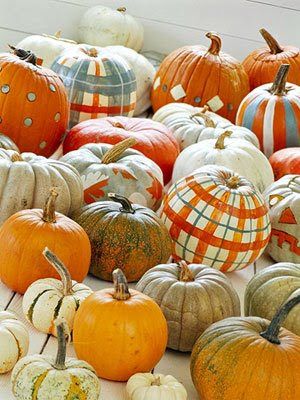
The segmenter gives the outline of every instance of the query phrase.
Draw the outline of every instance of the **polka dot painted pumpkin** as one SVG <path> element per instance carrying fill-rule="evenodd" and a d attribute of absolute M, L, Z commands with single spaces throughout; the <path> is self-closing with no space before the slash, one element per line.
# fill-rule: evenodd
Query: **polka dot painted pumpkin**
<path fill-rule="evenodd" d="M 217 95 L 219 96 L 224 105 L 217 113 L 233 122 L 239 105 L 242 100 L 249 92 L 249 79 L 243 67 L 236 59 L 225 53 L 221 52 L 221 39 L 216 33 L 210 32 L 205 35 L 211 40 L 211 46 L 207 49 L 202 46 L 185 46 L 174 51 L 164 59 L 156 75 L 152 89 L 152 103 L 154 112 L 166 104 L 174 102 L 184 102 L 198 107 L 203 106 L 210 100 Z"/>
<path fill-rule="evenodd" d="M 65 89 L 60 79 L 53 71 L 36 65 L 36 57 L 30 52 L 18 49 L 14 49 L 14 54 L 4 53 L 0 54 L 0 131 L 12 139 L 22 152 L 31 152 L 48 157 L 56 150 L 66 130 L 69 113 L 69 106 Z"/>
<path fill-rule="evenodd" d="M 261 196 L 250 182 L 224 167 L 209 165 L 197 170 L 192 174 L 174 184 L 170 189 L 164 200 L 162 219 L 168 228 L 174 242 L 173 247 L 173 256 L 176 260 L 183 259 L 191 263 L 202 263 L 225 272 L 242 269 L 256 260 L 262 253 L 267 245 L 271 229 L 267 206 Z"/>

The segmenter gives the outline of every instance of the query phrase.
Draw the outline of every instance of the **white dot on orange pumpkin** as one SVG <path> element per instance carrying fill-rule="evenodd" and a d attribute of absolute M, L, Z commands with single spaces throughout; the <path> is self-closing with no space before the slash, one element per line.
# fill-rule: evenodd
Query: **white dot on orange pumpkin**
<path fill-rule="evenodd" d="M 31 118 L 28 117 L 24 119 L 24 125 L 28 127 L 32 125 L 32 121 L 33 122 Z"/>
<path fill-rule="evenodd" d="M 60 119 L 61 117 L 61 114 L 58 112 L 57 112 L 54 117 L 54 119 L 57 123 Z"/>
<path fill-rule="evenodd" d="M 50 84 L 49 87 L 52 92 L 56 92 L 56 89 L 54 85 L 52 84 Z"/>
<path fill-rule="evenodd" d="M 6 84 L 4 85 L 2 85 L 1 88 L 1 92 L 5 94 L 9 93 L 10 89 L 10 86 Z"/>
<path fill-rule="evenodd" d="M 39 145 L 40 150 L 41 149 L 44 149 L 46 147 L 47 143 L 46 141 L 42 141 Z"/>
<path fill-rule="evenodd" d="M 27 99 L 31 102 L 35 101 L 36 99 L 36 94 L 32 92 L 29 92 L 27 95 Z"/>

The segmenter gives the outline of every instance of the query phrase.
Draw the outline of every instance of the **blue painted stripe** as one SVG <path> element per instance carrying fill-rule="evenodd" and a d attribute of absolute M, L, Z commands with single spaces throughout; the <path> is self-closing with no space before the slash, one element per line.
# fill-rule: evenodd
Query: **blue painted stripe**
<path fill-rule="evenodd" d="M 252 130 L 252 127 L 257 110 L 257 109 L 262 102 L 265 98 L 263 95 L 258 95 L 248 106 L 245 110 L 243 118 L 242 125 L 243 126 L 251 130 Z"/>
<path fill-rule="evenodd" d="M 284 106 L 285 112 L 286 134 L 286 147 L 296 147 L 300 145 L 300 139 L 298 127 L 293 108 L 292 107 L 288 99 L 284 96 L 283 97 Z"/>

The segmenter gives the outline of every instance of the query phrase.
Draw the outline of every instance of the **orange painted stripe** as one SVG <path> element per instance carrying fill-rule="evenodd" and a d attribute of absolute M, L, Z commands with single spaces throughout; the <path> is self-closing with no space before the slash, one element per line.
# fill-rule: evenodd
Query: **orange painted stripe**
<path fill-rule="evenodd" d="M 282 96 L 277 96 L 277 99 L 274 110 L 273 123 L 273 127 L 274 147 L 274 151 L 281 149 L 286 147 L 286 118 L 284 106 L 284 103 L 281 97 Z"/>

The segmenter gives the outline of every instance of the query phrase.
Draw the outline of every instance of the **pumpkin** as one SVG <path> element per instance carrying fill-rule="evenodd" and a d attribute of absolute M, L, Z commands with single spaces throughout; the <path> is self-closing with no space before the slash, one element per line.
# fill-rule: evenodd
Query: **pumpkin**
<path fill-rule="evenodd" d="M 6 311 L 0 311 L 0 374 L 7 373 L 12 369 L 19 359 L 23 357 L 27 354 L 29 346 L 29 335 L 26 326 L 20 321 L 17 318 L 13 313 Z"/>
<path fill-rule="evenodd" d="M 136 77 L 136 106 L 134 112 L 134 116 L 139 116 L 144 112 L 151 106 L 150 93 L 152 84 L 154 80 L 155 72 L 156 72 L 154 67 L 147 58 L 133 50 L 127 47 L 121 46 L 108 46 L 104 49 L 120 56 L 129 64 L 133 71 Z"/>
<path fill-rule="evenodd" d="M 132 69 L 126 61 L 121 57 L 104 49 L 97 49 L 87 45 L 80 45 L 73 48 L 68 49 L 55 59 L 51 67 L 61 78 L 66 88 L 70 104 L 70 115 L 69 128 L 84 120 L 98 117 L 119 115 L 132 116 L 136 105 L 136 78 Z"/>
<path fill-rule="evenodd" d="M 296 147 L 300 145 L 300 133 L 299 129 L 300 123 L 300 87 L 290 83 L 286 84 L 286 79 L 289 67 L 289 64 L 283 64 L 280 68 L 273 83 L 261 86 L 255 89 L 247 95 L 240 105 L 237 115 L 237 124 L 246 127 L 254 132 L 257 136 L 260 142 L 261 148 L 268 158 L 276 151 L 286 147 Z"/>
<path fill-rule="evenodd" d="M 156 399 L 171 400 L 175 399 L 178 400 L 187 400 L 187 394 L 186 390 L 182 384 L 176 380 L 173 376 L 169 375 L 156 374 L 148 373 L 138 373 L 130 377 L 126 385 L 126 391 L 128 400 L 158 400 Z"/>
<path fill-rule="evenodd" d="M 240 304 L 238 296 L 231 284 L 229 279 L 221 272 L 204 265 L 193 264 L 187 265 L 185 261 L 181 261 L 177 264 L 173 263 L 171 264 L 159 265 L 146 272 L 137 285 L 136 289 L 152 298 L 160 307 L 164 314 L 168 324 L 168 348 L 185 352 L 192 350 L 193 346 L 200 335 L 208 327 L 213 323 L 227 317 L 240 315 Z"/>
<path fill-rule="evenodd" d="M 216 140 L 212 139 L 204 140 L 188 147 L 180 154 L 175 163 L 173 172 L 172 181 L 175 182 L 184 177 L 191 174 L 197 169 L 208 164 L 223 166 L 233 170 L 246 178 L 257 187 L 260 192 L 263 192 L 268 186 L 274 182 L 274 175 L 270 163 L 263 153 L 249 142 L 242 139 L 237 139 L 231 138 L 232 132 L 229 127 Z"/>
<path fill-rule="evenodd" d="M 41 34 L 43 35 L 33 35 L 26 37 L 19 42 L 16 47 L 29 51 L 31 51 L 36 55 L 37 59 L 37 64 L 45 67 L 50 68 L 53 62 L 64 50 L 77 44 L 75 41 L 67 39 L 61 38 L 61 31 L 57 31 L 54 35 Z"/>
<path fill-rule="evenodd" d="M 249 93 L 249 82 L 248 77 L 243 67 L 236 59 L 225 53 L 221 52 L 221 39 L 216 33 L 210 32 L 205 35 L 211 40 L 211 46 L 207 49 L 201 46 L 185 46 L 174 51 L 164 59 L 156 75 L 152 90 L 151 98 L 154 112 L 166 104 L 179 101 L 196 106 L 203 106 L 217 94 L 225 105 L 217 113 L 234 123 L 238 107 L 243 98 Z"/>
<path fill-rule="evenodd" d="M 112 273 L 114 269 L 121 267 L 129 281 L 136 281 L 149 269 L 158 264 L 166 262 L 169 258 L 171 254 L 171 238 L 166 228 L 157 215 L 152 210 L 135 204 L 131 204 L 129 200 L 122 196 L 111 193 L 107 195 L 111 201 L 106 201 L 96 202 L 85 206 L 78 210 L 72 215 L 72 219 L 78 223 L 88 234 L 92 247 L 92 258 L 90 266 L 90 273 L 101 279 L 108 280 L 112 280 Z"/>
<path fill-rule="evenodd" d="M 2 134 L 0 134 L 0 148 L 7 150 L 13 150 L 19 152 L 19 150 L 15 143 L 7 136 Z"/>
<path fill-rule="evenodd" d="M 300 337 L 281 327 L 282 324 L 289 313 L 300 301 L 299 295 L 286 303 L 275 315 L 271 321 L 257 317 L 251 317 L 229 318 L 214 324 L 201 335 L 193 349 L 191 360 L 191 373 L 194 384 L 201 400 L 230 400 L 234 399 L 253 400 L 263 400 L 267 399 L 278 400 L 294 400 L 300 398 L 300 372 L 299 368 L 300 358 Z"/>
<path fill-rule="evenodd" d="M 129 290 L 126 279 L 121 270 L 117 269 L 113 272 L 114 288 L 104 289 L 93 294 L 84 301 L 76 314 L 73 333 L 74 345 L 77 356 L 92 364 L 100 377 L 110 380 L 119 381 L 126 381 L 134 374 L 140 372 L 148 372 L 153 369 L 163 355 L 167 344 L 167 325 L 164 315 L 156 303 L 147 296 L 135 290 Z M 94 345 L 101 340 L 101 346 Z"/>
<path fill-rule="evenodd" d="M 260 29 L 260 32 L 268 47 L 266 47 L 255 50 L 248 55 L 242 63 L 249 77 L 251 90 L 257 87 L 270 82 L 273 80 L 280 65 L 285 64 L 290 64 L 289 81 L 300 86 L 300 78 L 299 74 L 300 62 L 300 51 L 297 47 L 291 46 L 281 46 L 272 35 L 264 29 Z"/>
<path fill-rule="evenodd" d="M 271 229 L 267 206 L 260 194 L 250 182 L 227 168 L 213 165 L 203 167 L 172 185 L 164 200 L 162 218 L 168 229 L 173 240 L 173 256 L 175 261 L 183 259 L 191 263 L 202 263 L 224 272 L 238 270 L 243 268 L 252 263 L 262 254 L 268 243 Z"/>
<path fill-rule="evenodd" d="M 52 189 L 43 209 L 34 209 L 21 211 L 13 215 L 4 223 L 0 229 L 0 279 L 12 290 L 23 294 L 32 283 L 39 279 L 48 278 L 59 278 L 59 274 L 55 271 L 44 258 L 42 254 L 45 247 L 48 246 L 52 249 L 67 267 L 73 279 L 81 283 L 87 275 L 91 256 L 91 247 L 87 234 L 78 224 L 62 214 L 55 211 L 55 203 L 58 193 Z"/>
<path fill-rule="evenodd" d="M 85 121 L 72 128 L 69 133 L 64 142 L 63 149 L 65 153 L 75 150 L 88 143 L 104 143 L 115 144 L 127 138 L 135 138 L 137 142 L 134 148 L 142 153 L 147 157 L 153 160 L 161 169 L 164 175 L 164 180 L 166 184 L 171 178 L 174 163 L 179 153 L 179 147 L 176 140 L 173 135 L 163 124 L 146 119 L 139 118 L 117 117 L 109 117 Z"/>
<path fill-rule="evenodd" d="M 255 275 L 254 276 L 247 285 L 245 296 L 245 315 L 248 316 L 250 315 L 257 316 L 268 319 L 272 319 L 273 316 L 286 301 L 296 296 L 300 293 L 300 265 L 286 262 L 285 262 L 272 265 L 264 269 Z M 283 324 L 284 327 L 289 330 L 300 336 L 300 305 L 298 305 L 290 312 Z"/>
<path fill-rule="evenodd" d="M 64 214 L 68 214 L 81 206 L 83 201 L 83 189 L 80 177 L 76 169 L 66 163 L 38 156 L 32 153 L 26 153 L 20 154 L 14 151 L 0 149 L 0 191 L 1 195 L 0 202 L 0 225 L 8 218 L 16 212 L 24 209 L 35 208 L 42 208 L 48 196 L 50 187 L 55 187 L 59 194 L 59 198 L 56 206 L 58 211 Z"/>
<path fill-rule="evenodd" d="M 22 303 L 23 312 L 27 319 L 35 328 L 41 332 L 57 336 L 56 326 L 54 322 L 56 318 L 63 318 L 67 325 L 70 332 L 72 331 L 75 314 L 83 300 L 93 292 L 89 287 L 85 285 L 72 280 L 71 276 L 68 270 L 60 260 L 47 247 L 42 253 L 46 259 L 54 268 L 59 275 L 61 280 L 50 278 L 40 279 L 32 283 L 25 292 Z"/>
<path fill-rule="evenodd" d="M 270 241 L 267 250 L 270 256 L 277 262 L 289 262 L 300 263 L 300 175 L 286 175 L 277 181 L 267 189 L 264 195 L 267 203 L 270 209 L 269 213 L 270 215 L 272 229 Z"/>
<path fill-rule="evenodd" d="M 276 181 L 285 175 L 292 174 L 300 175 L 300 148 L 298 147 L 282 149 L 272 154 L 269 160 L 273 170 Z"/>
<path fill-rule="evenodd" d="M 0 54 L 0 125 L 1 133 L 9 136 L 15 143 L 22 152 L 33 152 L 48 157 L 57 149 L 65 133 L 68 121 L 69 113 L 69 106 L 66 91 L 63 84 L 56 73 L 50 70 L 36 65 L 36 58 L 33 53 L 14 48 L 14 54 L 4 53 Z"/>
<path fill-rule="evenodd" d="M 61 158 L 61 160 L 75 167 L 79 173 L 81 177 L 84 189 L 84 201 L 88 204 L 98 200 L 107 200 L 109 192 L 116 192 L 128 198 L 133 202 L 143 205 L 155 210 L 159 208 L 161 202 L 163 190 L 163 177 L 162 172 L 156 164 L 136 150 L 128 149 L 137 143 L 136 138 L 130 137 L 113 146 L 108 144 L 88 144 L 83 146 L 79 149 L 68 153 Z"/>
<path fill-rule="evenodd" d="M 12 390 L 16 399 L 21 400 L 36 400 L 57 399 L 64 400 L 75 399 L 98 400 L 100 395 L 100 383 L 93 368 L 89 364 L 84 361 L 73 358 L 66 358 L 66 338 L 65 336 L 67 328 L 64 326 L 64 322 L 57 323 L 58 343 L 58 348 L 56 358 L 50 356 L 38 354 L 28 356 L 19 361 L 13 370 L 11 379 L 12 383 Z"/>
<path fill-rule="evenodd" d="M 121 45 L 140 51 L 143 45 L 144 35 L 143 27 L 139 21 L 126 12 L 126 7 L 120 7 L 116 10 L 100 5 L 88 9 L 84 14 L 79 24 L 79 35 L 80 41 L 95 46 L 100 46 Z"/>

